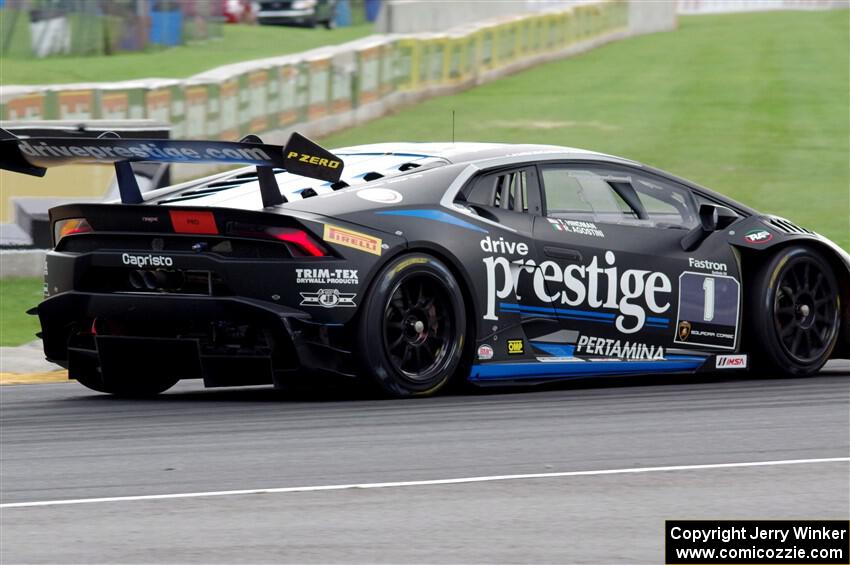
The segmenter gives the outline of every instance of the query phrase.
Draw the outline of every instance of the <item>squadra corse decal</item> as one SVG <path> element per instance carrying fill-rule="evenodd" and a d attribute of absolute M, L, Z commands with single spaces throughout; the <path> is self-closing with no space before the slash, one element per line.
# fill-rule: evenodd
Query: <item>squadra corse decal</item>
<path fill-rule="evenodd" d="M 515 296 L 522 277 L 532 277 L 532 287 L 538 301 L 556 306 L 566 305 L 574 307 L 584 306 L 593 309 L 604 308 L 619 311 L 614 325 L 621 333 L 632 334 L 641 330 L 646 322 L 647 310 L 656 314 L 662 314 L 670 309 L 671 281 L 666 274 L 656 271 L 637 269 L 628 269 L 621 272 L 616 265 L 616 254 L 610 250 L 605 252 L 601 263 L 595 255 L 587 265 L 576 264 L 560 265 L 554 261 L 543 261 L 538 265 L 533 259 L 525 258 L 530 249 L 526 243 L 505 241 L 501 236 L 496 240 L 487 236 L 479 243 L 483 252 L 491 254 L 482 258 L 486 270 L 487 286 L 486 309 L 483 319 L 498 320 L 497 309 L 497 300 Z M 608 282 L 606 296 L 599 296 L 600 281 Z"/>

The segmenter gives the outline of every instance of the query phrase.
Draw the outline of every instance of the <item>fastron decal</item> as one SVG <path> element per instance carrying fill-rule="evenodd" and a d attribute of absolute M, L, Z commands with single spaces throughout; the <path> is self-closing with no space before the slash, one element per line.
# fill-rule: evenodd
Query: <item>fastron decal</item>
<path fill-rule="evenodd" d="M 142 255 L 137 255 L 125 253 L 122 253 L 121 258 L 123 264 L 139 267 L 168 267 L 173 266 L 173 258 L 166 256 L 148 254 Z"/>
<path fill-rule="evenodd" d="M 727 273 L 728 269 L 727 265 L 724 263 L 716 262 L 702 259 L 688 258 L 689 267 L 693 268 L 710 270 L 710 271 L 723 274 Z"/>
<path fill-rule="evenodd" d="M 319 306 L 327 308 L 340 307 L 355 307 L 356 305 L 354 301 L 355 293 L 341 293 L 336 289 L 322 289 L 316 292 L 300 293 L 302 301 L 299 305 L 310 306 Z"/>
<path fill-rule="evenodd" d="M 717 355 L 715 359 L 715 367 L 718 369 L 743 369 L 747 368 L 747 355 L 743 354 L 737 355 Z"/>
<path fill-rule="evenodd" d="M 592 355 L 601 357 L 634 360 L 665 360 L 663 347 L 613 339 L 593 337 L 582 335 L 579 339 L 576 349 L 576 355 Z"/>
<path fill-rule="evenodd" d="M 359 284 L 358 270 L 354 269 L 334 269 L 320 268 L 300 269 L 296 269 L 296 284 Z"/>
<path fill-rule="evenodd" d="M 499 320 L 496 311 L 497 302 L 516 294 L 523 272 L 532 277 L 533 292 L 541 303 L 554 305 L 585 306 L 593 311 L 604 308 L 617 311 L 614 322 L 616 329 L 627 335 L 640 331 L 647 322 L 647 308 L 651 313 L 662 314 L 670 309 L 669 297 L 672 290 L 672 284 L 668 276 L 661 272 L 639 269 L 629 269 L 619 272 L 614 252 L 608 250 L 604 255 L 603 266 L 595 255 L 587 265 L 572 263 L 563 267 L 554 261 L 543 261 L 538 266 L 533 259 L 524 258 L 528 253 L 528 245 L 522 242 L 494 241 L 489 236 L 481 241 L 481 249 L 488 253 L 521 256 L 515 259 L 492 255 L 483 258 L 487 281 L 486 309 L 483 318 L 487 320 Z M 604 283 L 607 289 L 604 295 L 600 297 L 600 283 Z M 642 304 L 632 300 L 641 299 Z"/>

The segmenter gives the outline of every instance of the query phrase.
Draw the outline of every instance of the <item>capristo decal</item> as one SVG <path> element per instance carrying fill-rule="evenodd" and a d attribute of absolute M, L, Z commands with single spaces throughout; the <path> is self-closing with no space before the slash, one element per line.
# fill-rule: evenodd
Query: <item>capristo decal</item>
<path fill-rule="evenodd" d="M 604 238 L 604 233 L 594 223 L 585 221 L 570 220 L 551 218 L 547 218 L 550 224 L 555 231 L 568 232 L 582 235 L 586 235 L 595 237 Z"/>
<path fill-rule="evenodd" d="M 532 278 L 532 288 L 538 301 L 556 306 L 586 307 L 590 309 L 612 309 L 618 312 L 614 322 L 618 331 L 628 334 L 639 332 L 647 321 L 647 310 L 658 315 L 670 309 L 669 297 L 672 290 L 672 284 L 668 276 L 661 272 L 639 269 L 627 269 L 621 272 L 616 265 L 616 255 L 611 251 L 605 252 L 603 265 L 595 255 L 587 265 L 573 263 L 563 266 L 553 261 L 543 261 L 538 266 L 534 260 L 523 258 L 528 252 L 527 244 L 504 241 L 501 237 L 496 242 L 488 236 L 479 243 L 484 252 L 521 256 L 512 260 L 502 256 L 487 256 L 482 260 L 485 266 L 487 282 L 486 310 L 483 318 L 489 320 L 499 320 L 496 311 L 497 301 L 515 295 L 524 273 Z M 603 283 L 606 288 L 604 295 L 599 296 Z"/>
<path fill-rule="evenodd" d="M 489 360 L 493 358 L 494 354 L 494 350 L 490 345 L 484 344 L 478 347 L 477 355 L 479 360 Z"/>
<path fill-rule="evenodd" d="M 296 284 L 358 284 L 358 270 L 354 269 L 340 269 L 312 268 L 310 269 L 295 269 L 296 273 Z"/>
<path fill-rule="evenodd" d="M 381 255 L 382 249 L 382 240 L 356 231 L 346 229 L 336 226 L 326 224 L 324 227 L 323 240 L 376 255 Z"/>
<path fill-rule="evenodd" d="M 322 289 L 316 292 L 307 293 L 301 292 L 302 301 L 299 305 L 312 306 L 319 306 L 327 308 L 340 307 L 355 307 L 356 305 L 354 301 L 355 293 L 341 293 L 336 289 Z"/>
<path fill-rule="evenodd" d="M 615 358 L 633 360 L 665 360 L 663 347 L 612 339 L 593 337 L 581 335 L 576 348 L 576 355 L 591 355 L 609 358 Z"/>
<path fill-rule="evenodd" d="M 772 233 L 767 230 L 763 229 L 755 229 L 749 231 L 745 234 L 744 239 L 747 243 L 756 244 L 760 244 L 770 242 L 773 238 Z"/>
<path fill-rule="evenodd" d="M 378 188 L 364 188 L 355 192 L 356 195 L 362 199 L 373 202 L 383 204 L 393 204 L 401 202 L 403 198 L 401 194 L 394 190 Z"/>
<path fill-rule="evenodd" d="M 139 267 L 168 267 L 173 266 L 173 258 L 166 256 L 148 254 L 142 255 L 133 255 L 123 252 L 121 256 L 123 264 Z"/>

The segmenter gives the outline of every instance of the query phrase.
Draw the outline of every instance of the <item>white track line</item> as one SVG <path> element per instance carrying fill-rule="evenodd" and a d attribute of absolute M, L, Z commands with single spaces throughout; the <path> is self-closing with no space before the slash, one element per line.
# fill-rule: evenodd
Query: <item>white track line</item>
<path fill-rule="evenodd" d="M 403 487 L 445 485 L 499 481 L 608 475 L 715 469 L 811 464 L 842 462 L 850 462 L 850 457 L 838 457 L 834 458 L 806 459 L 688 465 L 580 471 L 557 472 L 530 474 L 500 475 L 458 478 L 374 483 L 346 484 L 219 491 L 90 498 L 9 503 L 0 504 L 0 509 L 115 502 L 174 499 L 259 494 L 295 493 L 357 489 L 373 489 Z"/>

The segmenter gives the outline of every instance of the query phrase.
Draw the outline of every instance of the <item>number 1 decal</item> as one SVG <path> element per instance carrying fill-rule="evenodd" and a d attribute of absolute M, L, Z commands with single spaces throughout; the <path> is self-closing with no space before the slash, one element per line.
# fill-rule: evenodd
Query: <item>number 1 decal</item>
<path fill-rule="evenodd" d="M 683 272 L 679 277 L 678 319 L 673 342 L 685 345 L 716 347 L 726 349 L 734 349 L 736 343 L 740 305 L 740 284 L 733 276 L 692 272 Z"/>
<path fill-rule="evenodd" d="M 710 322 L 714 319 L 715 309 L 715 281 L 713 277 L 705 277 L 702 286 L 704 294 L 703 321 Z"/>

